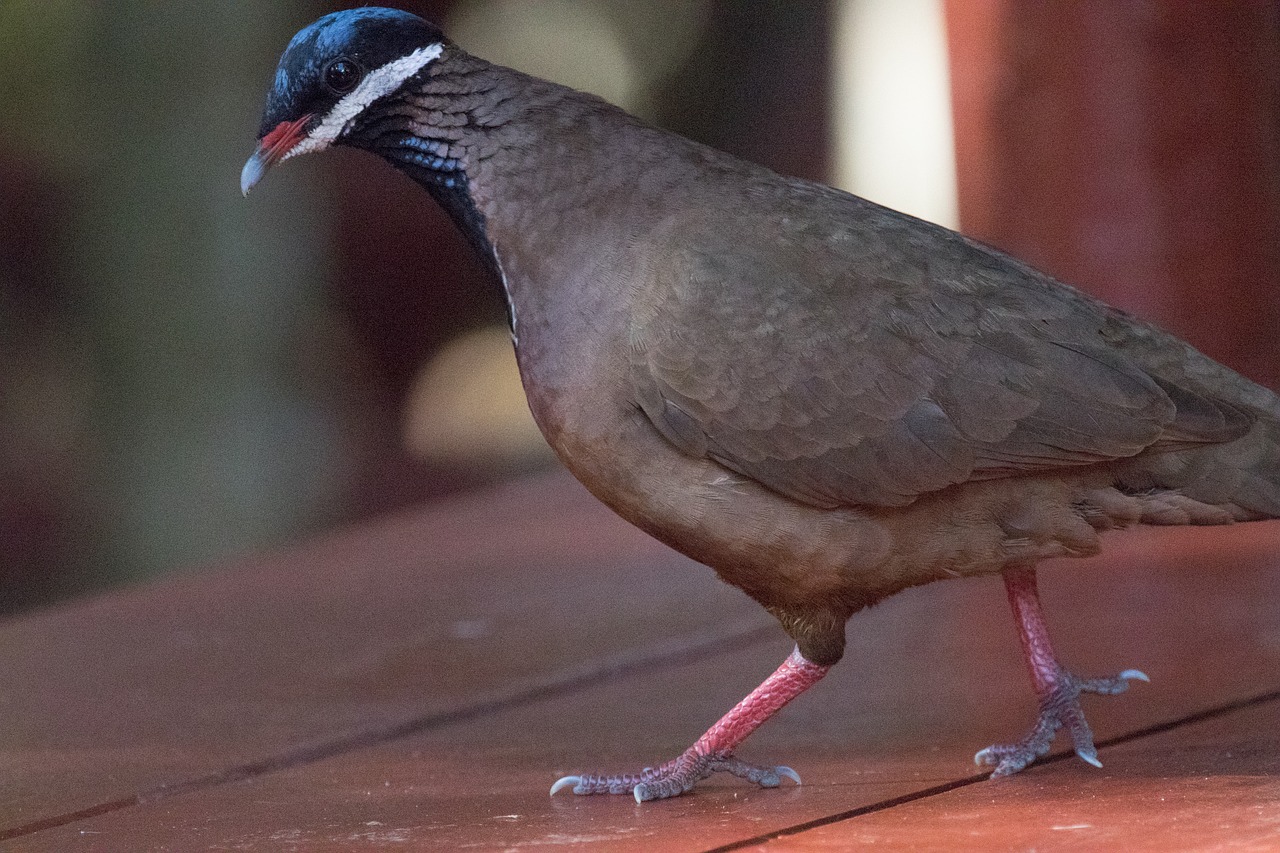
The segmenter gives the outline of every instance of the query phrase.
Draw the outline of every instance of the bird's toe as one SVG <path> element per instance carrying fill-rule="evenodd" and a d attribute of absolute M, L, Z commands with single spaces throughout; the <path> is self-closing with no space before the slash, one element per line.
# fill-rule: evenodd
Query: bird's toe
<path fill-rule="evenodd" d="M 1126 669 L 1114 677 L 1093 679 L 1079 679 L 1069 675 L 1068 678 L 1078 693 L 1092 693 L 1100 695 L 1113 695 L 1124 692 L 1128 689 L 1130 681 L 1140 681 L 1150 683 L 1150 678 L 1142 671 L 1135 669 Z"/>
<path fill-rule="evenodd" d="M 790 767 L 754 765 L 732 756 L 714 760 L 710 764 L 710 770 L 714 772 L 726 772 L 766 788 L 779 787 L 783 778 L 791 779 L 797 785 L 801 784 L 799 774 Z"/>
<path fill-rule="evenodd" d="M 676 759 L 656 768 L 645 768 L 641 773 L 608 775 L 598 774 L 567 775 L 556 781 L 549 792 L 553 795 L 569 787 L 576 795 L 632 793 L 638 803 L 677 796 L 689 791 L 700 781 L 715 772 L 725 772 L 766 788 L 780 787 L 783 779 L 788 779 L 799 785 L 801 781 L 799 774 L 792 768 L 785 766 L 764 766 L 748 763 L 732 755 L 710 755 L 697 753 L 691 749 Z"/>
<path fill-rule="evenodd" d="M 580 776 L 574 775 L 567 775 L 557 780 L 551 787 L 549 792 L 551 796 L 566 788 L 580 786 L 582 780 Z"/>
<path fill-rule="evenodd" d="M 1096 747 L 1091 745 L 1088 747 L 1077 747 L 1075 751 L 1076 755 L 1082 760 L 1100 770 L 1103 766 L 1097 755 Z"/>

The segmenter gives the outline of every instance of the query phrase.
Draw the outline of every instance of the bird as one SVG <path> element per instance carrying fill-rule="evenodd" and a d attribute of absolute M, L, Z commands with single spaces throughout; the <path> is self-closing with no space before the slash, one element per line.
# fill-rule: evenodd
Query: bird
<path fill-rule="evenodd" d="M 822 678 L 842 658 L 850 617 L 901 590 L 946 579 L 1001 575 L 1040 712 L 1025 737 L 979 750 L 974 760 L 996 777 L 1017 773 L 1047 752 L 1061 730 L 1082 760 L 1101 767 L 1080 700 L 1083 694 L 1116 694 L 1148 676 L 1134 668 L 1103 678 L 1083 678 L 1064 666 L 1053 647 L 1037 588 L 1037 564 L 1046 558 L 1093 556 L 1109 532 L 1139 525 L 1215 525 L 1280 518 L 1280 399 L 1177 338 L 975 240 L 825 185 L 782 175 L 650 125 L 599 99 L 467 54 L 428 21 L 403 11 L 371 7 L 328 14 L 296 33 L 282 55 L 264 107 L 256 148 L 240 175 L 245 196 L 280 161 L 341 145 L 374 153 L 427 190 L 477 252 L 504 298 L 521 379 L 534 420 L 566 468 L 619 516 L 705 566 L 764 606 L 796 644 L 782 665 L 677 758 L 634 772 L 574 774 L 555 781 L 550 793 L 631 794 L 638 803 L 684 794 L 715 771 L 769 788 L 801 778 L 791 767 L 747 763 L 736 750 L 755 729 Z"/>

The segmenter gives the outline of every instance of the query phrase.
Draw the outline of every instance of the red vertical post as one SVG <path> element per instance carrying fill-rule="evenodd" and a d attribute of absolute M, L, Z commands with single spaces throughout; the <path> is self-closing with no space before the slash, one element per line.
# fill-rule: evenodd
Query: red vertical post
<path fill-rule="evenodd" d="M 947 0 L 962 228 L 967 232 L 1007 250 L 1059 277 L 1179 334 L 1213 357 L 1273 388 L 1280 387 L 1280 5 L 1272 0 L 1111 0 L 1105 3 L 1070 0 Z"/>

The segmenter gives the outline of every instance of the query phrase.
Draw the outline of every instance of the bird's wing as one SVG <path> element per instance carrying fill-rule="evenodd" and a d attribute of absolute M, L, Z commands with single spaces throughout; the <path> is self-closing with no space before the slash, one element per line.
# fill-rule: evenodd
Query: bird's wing
<path fill-rule="evenodd" d="M 653 286 L 633 319 L 631 355 L 635 400 L 662 435 L 686 454 L 705 456 L 792 499 L 818 506 L 860 505 L 897 506 L 953 484 L 1128 458 L 1148 449 L 1230 440 L 1249 429 L 1250 415 L 1195 388 L 1150 373 L 1103 337 L 1103 328 L 1136 321 L 960 235 L 842 195 L 837 204 L 856 208 L 827 229 L 811 223 L 834 217 L 744 217 L 740 241 L 733 252 L 710 253 L 695 229 L 652 274 Z"/>

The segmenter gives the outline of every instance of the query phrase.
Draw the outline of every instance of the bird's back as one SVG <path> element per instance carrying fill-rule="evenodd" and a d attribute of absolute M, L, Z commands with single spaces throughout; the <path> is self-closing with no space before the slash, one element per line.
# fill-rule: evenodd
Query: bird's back
<path fill-rule="evenodd" d="M 1175 491 L 1241 518 L 1280 516 L 1280 399 L 1171 336 L 996 251 L 945 229 L 828 188 L 755 169 L 749 182 L 731 173 L 721 188 L 713 177 L 663 229 L 664 263 L 650 272 L 636 324 L 632 374 L 641 404 L 662 435 L 686 453 L 704 454 L 792 499 L 819 506 L 904 506 L 924 495 L 969 482 L 1105 466 L 1117 471 L 1117 487 L 1128 493 Z"/>

